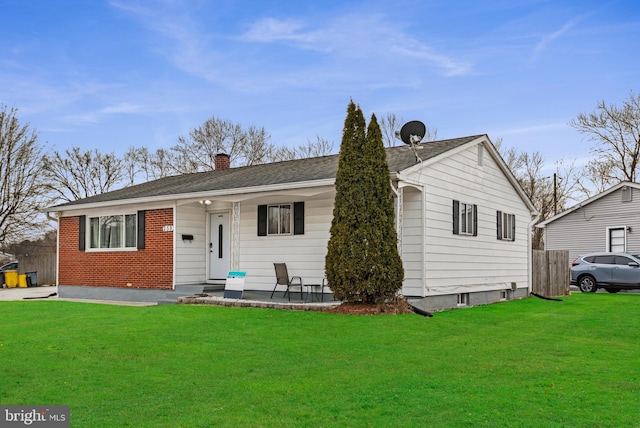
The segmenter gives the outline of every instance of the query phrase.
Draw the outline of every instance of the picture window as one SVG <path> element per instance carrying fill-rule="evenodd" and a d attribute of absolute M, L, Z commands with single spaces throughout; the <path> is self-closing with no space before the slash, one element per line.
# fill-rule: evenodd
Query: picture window
<path fill-rule="evenodd" d="M 89 217 L 90 237 L 90 248 L 95 249 L 136 248 L 137 240 L 137 214 L 125 214 L 123 215 L 114 215 L 94 217 Z"/>

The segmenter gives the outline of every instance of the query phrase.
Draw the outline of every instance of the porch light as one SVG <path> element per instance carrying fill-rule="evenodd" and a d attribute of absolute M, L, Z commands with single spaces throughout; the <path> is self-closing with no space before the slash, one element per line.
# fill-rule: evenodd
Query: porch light
<path fill-rule="evenodd" d="M 211 201 L 209 200 L 200 200 L 199 202 L 200 204 L 209 205 L 211 204 Z"/>

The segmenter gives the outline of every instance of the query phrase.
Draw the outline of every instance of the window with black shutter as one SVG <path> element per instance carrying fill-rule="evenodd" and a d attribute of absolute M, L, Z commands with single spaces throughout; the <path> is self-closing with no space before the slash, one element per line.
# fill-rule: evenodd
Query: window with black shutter
<path fill-rule="evenodd" d="M 86 217 L 86 215 L 79 216 L 79 251 L 85 251 L 86 247 Z"/>
<path fill-rule="evenodd" d="M 278 235 L 302 235 L 305 231 L 305 213 L 304 202 L 296 202 L 292 203 L 281 204 L 259 205 L 257 213 L 258 220 L 257 225 L 257 232 L 258 236 Z"/>
<path fill-rule="evenodd" d="M 496 235 L 498 240 L 515 241 L 515 215 L 513 214 L 505 213 L 501 211 L 497 211 L 496 220 Z"/>
<path fill-rule="evenodd" d="M 477 236 L 477 205 L 462 202 L 455 200 L 453 202 L 453 233 L 457 235 L 468 235 Z"/>

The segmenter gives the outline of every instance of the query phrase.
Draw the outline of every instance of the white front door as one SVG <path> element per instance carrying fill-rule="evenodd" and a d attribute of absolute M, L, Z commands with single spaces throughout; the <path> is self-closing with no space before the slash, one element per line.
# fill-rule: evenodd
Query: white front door
<path fill-rule="evenodd" d="M 209 279 L 225 279 L 229 270 L 230 260 L 230 236 L 229 213 L 212 213 L 210 216 L 210 230 L 209 253 Z"/>

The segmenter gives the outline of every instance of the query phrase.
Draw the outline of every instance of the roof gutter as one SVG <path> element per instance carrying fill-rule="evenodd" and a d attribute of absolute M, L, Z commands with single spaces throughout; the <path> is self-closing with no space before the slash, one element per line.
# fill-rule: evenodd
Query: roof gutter
<path fill-rule="evenodd" d="M 328 179 L 291 183 L 287 183 L 259 186 L 261 187 L 235 188 L 212 191 L 204 191 L 192 193 L 170 194 L 145 197 L 104 201 L 91 203 L 80 203 L 64 205 L 60 205 L 49 207 L 44 210 L 45 213 L 68 211 L 92 209 L 124 204 L 136 204 L 172 201 L 191 199 L 205 198 L 209 199 L 217 197 L 229 196 L 256 193 L 263 193 L 314 187 L 321 187 L 335 184 L 335 178 Z"/>

